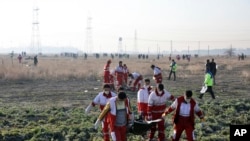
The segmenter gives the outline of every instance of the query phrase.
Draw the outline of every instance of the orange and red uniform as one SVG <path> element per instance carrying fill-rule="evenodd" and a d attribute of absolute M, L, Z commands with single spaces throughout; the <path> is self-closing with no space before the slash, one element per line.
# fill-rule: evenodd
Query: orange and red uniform
<path fill-rule="evenodd" d="M 156 83 L 157 84 L 162 83 L 162 76 L 161 69 L 158 67 L 154 67 L 153 70 L 153 77 Z"/>
<path fill-rule="evenodd" d="M 133 81 L 133 84 L 132 91 L 139 90 L 141 86 L 141 80 L 143 80 L 143 79 L 142 75 L 136 72 L 132 73 L 131 72 L 130 82 L 129 80 L 129 85 L 131 85 Z"/>
<path fill-rule="evenodd" d="M 162 118 L 162 114 L 163 114 L 166 107 L 166 101 L 169 100 L 174 100 L 174 96 L 169 93 L 168 91 L 164 90 L 160 93 L 156 88 L 156 90 L 152 92 L 149 96 L 148 103 L 147 114 L 148 112 L 148 120 L 154 120 Z M 164 120 L 161 121 L 157 123 L 158 127 L 158 140 L 160 141 L 164 141 L 165 139 L 165 133 Z M 153 139 L 156 129 L 156 125 L 153 125 L 150 132 L 149 137 L 151 139 Z"/>
<path fill-rule="evenodd" d="M 104 83 L 106 84 L 110 84 L 110 65 L 111 61 L 108 61 L 106 65 L 105 63 L 104 70 Z"/>
<path fill-rule="evenodd" d="M 103 110 L 105 106 L 108 102 L 108 101 L 111 97 L 115 97 L 116 95 L 115 93 L 111 92 L 108 93 L 110 94 L 105 94 L 104 92 L 100 92 L 94 99 L 92 102 L 92 106 L 94 107 L 95 105 L 99 105 L 100 111 L 104 111 Z M 109 139 L 109 132 L 108 125 L 109 127 L 108 119 L 106 118 L 104 118 L 102 126 L 102 130 L 104 138 L 104 141 L 109 141 L 110 137 Z"/>
<path fill-rule="evenodd" d="M 195 113 L 200 119 L 204 118 L 204 116 L 198 105 L 192 97 L 190 101 L 188 104 L 185 100 L 184 96 L 180 96 L 174 101 L 170 107 L 165 110 L 165 115 L 170 113 L 175 110 L 175 113 L 173 117 L 174 129 L 174 134 L 172 140 L 175 141 L 179 141 L 181 135 L 183 131 L 184 130 L 185 130 L 187 138 L 188 141 L 194 141 L 195 139 L 194 133 L 195 117 Z"/>
<path fill-rule="evenodd" d="M 139 115 L 141 115 L 144 120 L 147 115 L 148 100 L 149 96 L 152 91 L 152 87 L 148 86 L 147 88 L 147 86 L 143 86 L 142 89 L 141 87 L 137 94 L 137 107 Z"/>
<path fill-rule="evenodd" d="M 118 66 L 115 68 L 116 82 L 117 80 L 116 86 L 118 87 L 122 86 L 124 79 L 124 73 L 123 66 Z"/>
<path fill-rule="evenodd" d="M 129 70 L 126 65 L 123 66 L 124 74 L 124 81 L 127 86 L 128 77 L 129 71 Z"/>
<path fill-rule="evenodd" d="M 118 106 L 117 97 L 114 97 L 109 100 L 110 112 L 108 114 L 108 120 L 110 124 L 110 127 L 112 140 L 119 141 L 126 141 L 126 131 L 129 118 L 131 115 L 132 114 L 131 111 L 129 99 L 127 98 L 123 101 L 124 103 L 124 107 L 122 106 Z M 125 117 L 127 121 L 126 125 L 122 126 L 117 126 L 116 124 L 117 110 L 119 110 L 119 107 L 123 107 L 126 111 L 126 115 Z"/>

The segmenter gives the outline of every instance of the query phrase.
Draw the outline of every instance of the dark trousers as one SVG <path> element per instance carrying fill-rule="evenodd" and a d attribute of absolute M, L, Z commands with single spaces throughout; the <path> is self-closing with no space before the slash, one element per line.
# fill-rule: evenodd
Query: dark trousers
<path fill-rule="evenodd" d="M 171 70 L 169 76 L 168 80 L 170 80 L 172 74 L 172 72 L 174 76 L 174 80 L 176 80 L 176 72 Z"/>
<path fill-rule="evenodd" d="M 215 75 L 213 75 L 213 84 L 215 85 L 216 84 L 215 79 Z"/>
<path fill-rule="evenodd" d="M 210 93 L 212 98 L 215 99 L 214 93 L 212 89 L 212 86 L 207 86 L 207 89 L 205 93 L 209 92 Z M 200 94 L 200 97 L 199 97 L 201 100 L 204 94 Z"/>

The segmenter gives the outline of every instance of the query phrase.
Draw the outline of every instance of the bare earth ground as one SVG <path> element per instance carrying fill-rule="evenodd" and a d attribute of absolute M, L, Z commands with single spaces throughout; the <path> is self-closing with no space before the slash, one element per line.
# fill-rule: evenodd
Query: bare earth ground
<path fill-rule="evenodd" d="M 18 107 L 37 107 L 41 108 L 58 107 L 82 107 L 84 111 L 84 109 L 91 101 L 101 89 L 102 82 L 102 78 L 97 79 L 80 79 L 58 80 L 46 80 L 42 79 L 30 80 L 0 80 L 0 106 L 3 107 L 15 106 Z M 249 76 L 242 76 L 242 72 L 243 70 L 249 73 L 250 69 L 250 63 L 243 63 L 242 66 L 240 61 L 235 61 L 237 58 L 232 59 L 237 63 L 237 67 L 234 67 L 234 64 L 229 65 L 222 59 L 219 58 L 215 61 L 220 60 L 216 63 L 219 65 L 218 70 L 216 77 L 216 85 L 213 87 L 215 92 L 216 98 L 218 102 L 225 99 L 236 99 L 241 98 L 250 99 L 250 85 Z M 173 95 L 178 96 L 182 94 L 184 90 L 189 89 L 193 90 L 195 99 L 196 98 L 202 85 L 204 78 L 204 72 L 194 73 L 194 74 L 188 69 L 184 69 L 188 67 L 188 63 L 184 63 L 186 64 L 182 64 L 182 70 L 178 70 L 177 75 L 177 81 L 167 80 L 167 78 L 169 71 L 165 69 L 163 73 L 164 77 L 163 84 L 165 85 L 166 89 L 170 91 Z M 136 93 L 128 92 L 128 94 L 132 101 L 132 104 L 135 105 L 136 97 Z M 209 100 L 211 96 L 207 93 L 204 97 L 205 100 Z M 250 62 L 248 57 L 244 62 Z M 146 75 L 145 77 L 151 78 L 151 75 Z M 200 62 L 205 62 L 206 58 L 201 58 L 204 59 Z M 204 65 L 204 63 L 199 63 L 196 65 Z M 166 66 L 168 66 L 170 62 L 166 62 Z M 130 66 L 130 70 L 132 70 L 133 66 Z M 147 63 L 150 67 L 151 63 Z M 100 68 L 102 70 L 103 63 Z M 200 100 L 201 105 L 204 101 L 201 101 Z M 149 71 L 151 71 L 149 67 L 148 67 Z M 125 60 L 128 62 L 130 60 Z"/>
<path fill-rule="evenodd" d="M 40 79 L 36 80 L 19 80 L 15 81 L 11 80 L 0 80 L 0 106 L 6 105 L 27 106 L 64 106 L 68 107 L 75 106 L 81 106 L 85 107 L 101 89 L 102 81 L 102 77 L 98 80 L 75 79 L 67 80 L 44 80 Z M 218 70 L 216 77 L 216 84 L 213 88 L 218 99 L 237 98 L 250 98 L 250 88 L 249 75 L 247 79 L 241 76 L 242 69 L 248 72 L 250 71 L 250 63 L 248 64 L 240 65 L 240 61 L 236 68 L 232 66 L 231 70 L 226 69 L 226 64 L 222 64 L 216 63 L 219 65 Z M 174 95 L 181 95 L 184 90 L 189 89 L 193 90 L 197 94 L 198 94 L 203 82 L 203 73 L 197 74 L 192 74 L 189 70 L 185 71 L 177 71 L 177 81 L 167 80 L 168 70 L 164 70 L 164 78 L 163 82 L 167 90 L 168 90 Z M 129 93 L 131 99 L 136 99 L 136 93 Z M 148 75 L 143 77 L 151 78 L 152 76 Z M 210 98 L 209 94 L 203 98 Z M 248 60 L 243 61 L 250 62 L 248 57 Z M 187 78 L 185 73 L 189 74 Z M 132 66 L 130 66 L 130 70 L 132 70 Z M 154 85 L 154 82 L 151 83 Z"/>

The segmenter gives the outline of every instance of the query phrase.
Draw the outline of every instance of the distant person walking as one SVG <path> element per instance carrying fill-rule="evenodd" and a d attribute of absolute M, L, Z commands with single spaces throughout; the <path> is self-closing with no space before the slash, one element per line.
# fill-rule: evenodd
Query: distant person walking
<path fill-rule="evenodd" d="M 36 67 L 38 63 L 38 59 L 37 56 L 38 55 L 34 56 L 34 64 Z"/>
<path fill-rule="evenodd" d="M 204 84 L 207 88 L 206 92 L 205 93 L 208 92 L 211 94 L 212 99 L 215 99 L 214 93 L 212 89 L 213 85 L 213 76 L 211 72 L 209 71 L 208 70 L 205 74 L 205 77 Z M 204 93 L 201 93 L 199 97 L 201 100 L 202 98 L 204 94 Z"/>
<path fill-rule="evenodd" d="M 161 68 L 158 67 L 154 65 L 151 65 L 151 69 L 153 70 L 153 78 L 155 81 L 157 85 L 161 83 L 162 83 L 162 75 Z"/>
<path fill-rule="evenodd" d="M 172 61 L 170 65 L 170 73 L 168 79 L 169 81 L 171 78 L 172 72 L 174 76 L 174 82 L 176 79 L 176 75 L 177 65 L 174 59 L 172 59 Z"/>
<path fill-rule="evenodd" d="M 210 70 L 213 76 L 213 83 L 215 86 L 215 77 L 217 70 L 216 65 L 216 61 L 215 63 L 214 58 L 212 58 L 212 60 L 210 64 Z"/>
<path fill-rule="evenodd" d="M 192 91 L 189 90 L 185 92 L 184 95 L 179 97 L 174 101 L 170 107 L 168 107 L 162 115 L 162 117 L 164 117 L 169 114 L 173 111 L 175 111 L 175 114 L 173 115 L 174 133 L 173 131 L 172 141 L 179 141 L 180 138 L 183 131 L 184 130 L 185 130 L 187 139 L 189 141 L 194 141 L 195 139 L 194 133 L 195 125 L 195 114 L 200 118 L 203 123 L 204 121 L 204 115 L 203 113 L 196 102 L 192 97 Z"/>
<path fill-rule="evenodd" d="M 207 61 L 205 65 L 205 72 L 210 71 L 210 60 L 208 58 Z"/>
<path fill-rule="evenodd" d="M 22 55 L 20 53 L 18 57 L 17 57 L 19 61 L 20 64 L 22 61 Z"/>

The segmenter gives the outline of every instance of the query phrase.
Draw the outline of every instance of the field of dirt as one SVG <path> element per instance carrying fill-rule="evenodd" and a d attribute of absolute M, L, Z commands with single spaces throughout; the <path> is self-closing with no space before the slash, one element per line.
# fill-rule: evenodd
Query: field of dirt
<path fill-rule="evenodd" d="M 64 106 L 68 107 L 73 106 L 86 106 L 101 89 L 102 81 L 102 77 L 95 79 L 85 79 L 53 80 L 40 79 L 32 80 L 0 80 L 0 106 L 8 105 L 29 106 Z M 237 61 L 237 58 L 230 59 L 221 57 L 214 61 L 217 61 L 218 69 L 216 77 L 216 85 L 212 88 L 214 88 L 215 94 L 218 99 L 237 98 L 250 98 L 250 86 L 249 88 L 250 80 L 250 72 L 250 63 L 249 58 L 243 61 Z M 177 81 L 167 80 L 169 70 L 163 70 L 164 77 L 163 82 L 167 90 L 168 90 L 174 95 L 180 95 L 184 90 L 189 89 L 193 90 L 197 95 L 201 87 L 204 79 L 204 75 L 203 71 L 192 73 L 190 69 L 184 69 L 188 67 L 188 63 L 177 64 L 182 68 L 177 71 Z M 194 65 L 199 65 L 203 66 L 206 59 L 204 56 L 202 59 L 196 58 L 189 63 L 195 60 L 202 60 Z M 136 98 L 136 93 L 129 92 L 131 98 L 134 99 Z M 146 74 L 143 78 L 152 78 L 151 74 Z M 242 75 L 243 71 L 247 73 L 246 76 Z M 131 71 L 133 71 L 133 66 L 129 66 Z M 152 62 L 148 62 L 148 66 L 150 66 Z M 168 66 L 168 61 L 167 60 L 165 66 Z M 148 72 L 152 70 L 148 67 Z M 210 98 L 209 94 L 205 97 Z M 131 60 L 124 60 L 124 61 L 128 62 Z M 153 79 L 151 84 L 154 85 Z M 102 70 L 102 66 L 98 69 Z M 135 59 L 130 61 L 136 61 Z M 160 62 L 161 64 L 165 62 Z"/>
<path fill-rule="evenodd" d="M 102 79 L 101 74 L 94 78 L 75 78 L 75 77 L 68 79 L 26 79 L 10 80 L 1 78 L 0 83 L 0 107 L 10 107 L 29 108 L 29 107 L 41 109 L 47 109 L 52 107 L 79 108 L 83 111 L 86 107 L 96 95 L 97 93 L 101 91 Z M 163 83 L 168 91 L 175 96 L 181 95 L 185 90 L 189 89 L 194 92 L 194 97 L 196 100 L 204 80 L 204 71 L 203 69 L 206 59 L 211 57 L 192 58 L 190 63 L 185 60 L 177 61 L 178 66 L 177 77 L 177 81 L 167 80 L 169 69 L 168 67 L 170 63 L 166 57 L 159 60 L 141 60 L 135 59 L 123 59 L 128 65 L 130 60 L 134 64 L 128 66 L 131 71 L 136 71 L 140 72 L 134 65 L 138 64 L 142 62 L 147 66 L 142 67 L 148 69 L 144 74 L 144 78 L 152 78 L 150 66 L 153 63 L 163 67 Z M 215 93 L 216 99 L 215 101 L 220 102 L 221 100 L 236 99 L 250 99 L 250 57 L 242 61 L 238 61 L 236 57 L 229 58 L 224 56 L 218 57 L 218 55 L 215 59 L 218 66 L 216 78 L 216 84 L 213 88 Z M 102 72 L 103 66 L 106 60 L 107 59 L 98 59 L 92 58 L 89 62 L 97 62 L 99 71 L 97 72 Z M 136 107 L 136 93 L 134 92 L 126 91 L 131 100 L 133 107 Z M 211 101 L 211 96 L 207 93 L 202 101 L 197 99 L 201 105 L 206 101 Z M 154 81 L 152 80 L 152 85 L 154 85 Z M 114 60 L 119 61 L 116 57 Z M 43 61 L 42 57 L 39 61 Z M 84 61 L 78 58 L 77 60 Z M 116 65 L 114 62 L 113 67 Z"/>

